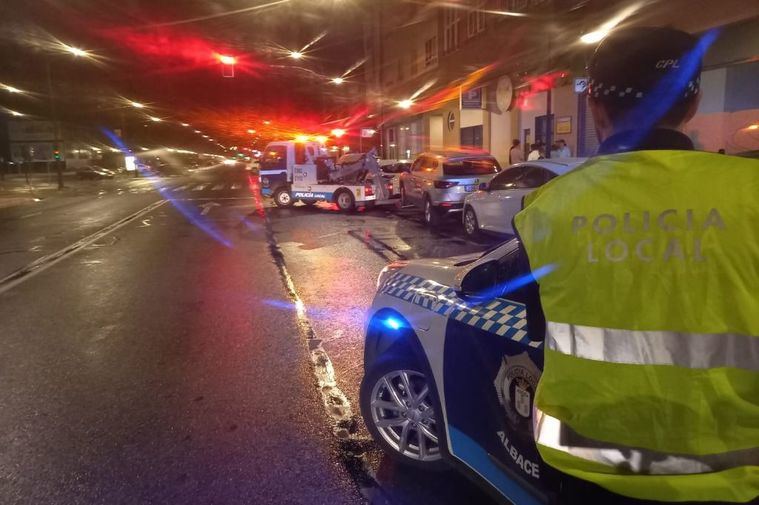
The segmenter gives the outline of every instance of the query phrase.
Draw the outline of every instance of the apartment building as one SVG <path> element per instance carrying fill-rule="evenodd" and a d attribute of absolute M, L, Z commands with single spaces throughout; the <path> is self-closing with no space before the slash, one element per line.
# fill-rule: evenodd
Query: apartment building
<path fill-rule="evenodd" d="M 672 26 L 698 34 L 717 27 L 721 34 L 706 56 L 701 109 L 689 128 L 699 148 L 713 150 L 724 148 L 730 153 L 759 148 L 759 132 L 751 126 L 759 123 L 759 3 L 748 0 L 677 0 L 638 2 L 611 0 L 473 0 L 453 2 L 418 2 L 386 0 L 378 2 L 365 28 L 366 92 L 371 114 L 379 126 L 383 156 L 396 159 L 409 158 L 422 151 L 439 148 L 475 148 L 489 151 L 506 165 L 512 139 L 520 139 L 523 147 L 540 140 L 549 142 L 564 138 L 574 155 L 592 155 L 598 144 L 584 91 L 585 65 L 595 45 L 581 42 L 581 37 L 616 19 L 617 26 L 638 25 Z"/>

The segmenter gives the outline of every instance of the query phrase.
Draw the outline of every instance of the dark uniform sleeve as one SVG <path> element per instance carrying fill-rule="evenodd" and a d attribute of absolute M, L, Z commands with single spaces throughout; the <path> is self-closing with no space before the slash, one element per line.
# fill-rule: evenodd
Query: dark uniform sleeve
<path fill-rule="evenodd" d="M 503 278 L 499 280 L 506 286 L 504 291 L 503 296 L 526 305 L 528 333 L 532 340 L 544 340 L 546 327 L 545 318 L 540 301 L 539 287 L 533 275 L 528 256 L 513 220 L 512 225 L 516 235 L 514 239 L 515 245 L 511 253 L 507 254 L 501 261 L 500 273 Z M 524 199 L 522 204 L 524 208 Z"/>

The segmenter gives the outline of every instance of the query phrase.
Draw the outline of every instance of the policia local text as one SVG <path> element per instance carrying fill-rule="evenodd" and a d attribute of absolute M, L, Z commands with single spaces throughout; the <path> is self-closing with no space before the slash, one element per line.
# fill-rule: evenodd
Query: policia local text
<path fill-rule="evenodd" d="M 601 214 L 591 219 L 581 215 L 572 217 L 572 231 L 574 235 L 591 233 L 592 240 L 587 241 L 587 263 L 634 261 L 651 262 L 657 260 L 666 261 L 706 261 L 702 249 L 702 232 L 713 228 L 724 231 L 725 224 L 717 208 L 713 208 L 701 215 L 692 209 L 681 210 L 667 209 L 657 214 L 648 211 L 644 211 L 635 215 L 626 211 L 621 217 L 610 214 Z M 629 239 L 618 238 L 620 233 L 631 235 Z M 601 239 L 616 233 L 616 238 Z M 683 234 L 682 231 L 695 233 Z"/>

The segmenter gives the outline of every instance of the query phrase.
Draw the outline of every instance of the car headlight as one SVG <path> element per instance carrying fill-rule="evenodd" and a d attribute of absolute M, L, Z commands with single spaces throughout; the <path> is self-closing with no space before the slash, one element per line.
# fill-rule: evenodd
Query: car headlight
<path fill-rule="evenodd" d="M 379 290 L 386 281 L 389 276 L 394 272 L 400 270 L 404 268 L 408 265 L 408 261 L 396 261 L 389 264 L 384 267 L 379 274 L 377 280 L 377 289 Z"/>

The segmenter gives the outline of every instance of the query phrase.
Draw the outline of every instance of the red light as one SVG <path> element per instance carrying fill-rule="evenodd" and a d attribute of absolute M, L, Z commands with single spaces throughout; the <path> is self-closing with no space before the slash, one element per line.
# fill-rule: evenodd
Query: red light
<path fill-rule="evenodd" d="M 227 55 L 218 55 L 218 58 L 221 63 L 225 65 L 235 65 L 237 61 L 235 57 Z"/>
<path fill-rule="evenodd" d="M 372 185 L 367 183 L 364 187 L 364 191 L 366 196 L 373 196 L 374 194 L 374 189 Z"/>

